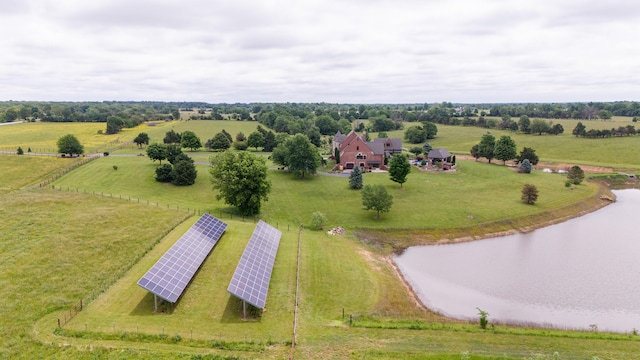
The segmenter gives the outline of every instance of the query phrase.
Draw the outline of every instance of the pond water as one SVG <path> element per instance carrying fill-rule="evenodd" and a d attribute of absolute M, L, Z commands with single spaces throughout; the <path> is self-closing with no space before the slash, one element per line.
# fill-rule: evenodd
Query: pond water
<path fill-rule="evenodd" d="M 629 332 L 640 327 L 640 190 L 616 190 L 617 202 L 587 215 L 528 233 L 457 244 L 412 247 L 393 259 L 406 279 L 426 306 L 450 317 L 466 319 L 478 319 L 478 308 L 488 312 L 490 321 L 494 321 L 562 328 Z"/>

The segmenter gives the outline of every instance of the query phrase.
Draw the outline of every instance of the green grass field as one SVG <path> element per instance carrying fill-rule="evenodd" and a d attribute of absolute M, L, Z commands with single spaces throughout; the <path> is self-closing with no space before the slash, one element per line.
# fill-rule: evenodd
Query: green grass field
<path fill-rule="evenodd" d="M 438 133 L 435 139 L 428 141 L 433 147 L 443 147 L 455 154 L 468 154 L 473 145 L 478 144 L 483 134 L 489 131 L 498 139 L 501 135 L 508 135 L 515 141 L 519 152 L 525 147 L 530 147 L 535 149 L 541 161 L 548 162 L 581 164 L 608 167 L 616 169 L 640 169 L 640 157 L 637 152 L 640 147 L 640 136 L 598 139 L 577 138 L 570 134 L 578 121 L 574 120 L 553 120 L 553 122 L 562 124 L 565 130 L 563 134 L 557 135 L 534 135 L 518 133 L 506 130 L 488 129 L 476 127 L 450 126 L 438 124 Z M 625 117 L 619 120 L 607 121 L 582 121 L 588 129 L 609 129 L 631 124 L 640 129 L 640 126 Z M 401 130 L 386 133 L 390 136 L 403 138 L 405 130 Z M 411 126 L 419 125 L 419 123 L 404 123 L 405 129 Z M 404 143 L 403 147 L 421 146 Z"/>
<path fill-rule="evenodd" d="M 77 160 L 0 154 L 0 229 L 0 297 L 6 300 L 0 310 L 0 358 L 135 358 L 146 359 L 247 358 L 288 359 L 292 332 L 298 244 L 298 225 L 309 225 L 314 210 L 327 214 L 327 227 L 341 225 L 348 229 L 348 235 L 330 236 L 320 231 L 302 230 L 300 238 L 300 270 L 299 309 L 294 359 L 352 358 L 357 359 L 461 359 L 517 359 L 552 358 L 557 351 L 562 359 L 635 359 L 640 352 L 640 338 L 631 335 L 524 328 L 500 325 L 486 332 L 474 324 L 447 319 L 418 306 L 388 261 L 392 249 L 454 235 L 472 236 L 530 226 L 591 207 L 599 188 L 590 182 L 568 190 L 561 175 L 538 172 L 525 176 L 501 166 L 461 160 L 457 173 L 424 173 L 414 168 L 402 189 L 385 174 L 365 173 L 365 184 L 383 183 L 394 197 L 394 206 L 377 221 L 373 212 L 362 210 L 359 192 L 348 189 L 348 178 L 319 175 L 301 181 L 282 171 L 269 171 L 273 189 L 259 216 L 283 231 L 265 311 L 260 318 L 241 321 L 241 304 L 225 290 L 254 225 L 254 219 L 243 219 L 214 197 L 206 165 L 199 165 L 197 184 L 185 188 L 154 182 L 156 164 L 142 156 L 108 156 L 90 162 L 53 181 L 56 190 L 31 186 L 60 172 Z M 153 297 L 135 284 L 139 278 L 195 220 L 186 210 L 207 211 L 229 223 L 229 227 L 174 309 L 163 307 L 165 313 L 153 314 Z M 524 182 L 534 183 L 541 191 L 536 206 L 521 205 L 518 194 Z M 173 126 L 180 132 L 209 121 L 160 123 L 147 130 L 161 137 Z M 87 307 L 60 330 L 56 330 L 57 320 L 82 298 Z M 230 125 L 257 125 L 244 122 L 217 122 L 235 135 Z M 205 161 L 207 155 L 196 151 L 197 161 Z M 137 128 L 128 132 L 133 135 L 148 129 Z M 373 245 L 365 244 L 367 235 L 373 239 Z M 349 327 L 349 315 L 353 315 L 354 326 Z"/>

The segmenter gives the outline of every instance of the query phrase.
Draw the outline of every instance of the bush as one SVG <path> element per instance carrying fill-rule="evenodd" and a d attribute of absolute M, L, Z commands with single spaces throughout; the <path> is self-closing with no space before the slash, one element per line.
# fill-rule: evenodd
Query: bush
<path fill-rule="evenodd" d="M 317 230 L 322 230 L 326 222 L 326 217 L 323 213 L 319 212 L 314 212 L 312 215 L 312 220 L 311 225 L 312 229 Z"/>
<path fill-rule="evenodd" d="M 17 154 L 19 155 L 23 155 L 24 153 L 23 149 L 20 147 L 18 147 L 17 150 Z"/>
<path fill-rule="evenodd" d="M 235 149 L 241 151 L 243 151 L 247 149 L 248 147 L 248 145 L 246 141 L 237 141 L 233 143 L 234 150 Z"/>
<path fill-rule="evenodd" d="M 113 169 L 117 171 L 118 170 L 118 166 L 117 165 L 113 165 Z"/>
<path fill-rule="evenodd" d="M 102 154 L 105 156 L 109 156 L 110 153 L 107 151 L 106 151 Z"/>
<path fill-rule="evenodd" d="M 531 172 L 532 166 L 528 159 L 524 159 L 520 164 L 519 171 L 521 173 L 527 173 L 527 174 Z"/>

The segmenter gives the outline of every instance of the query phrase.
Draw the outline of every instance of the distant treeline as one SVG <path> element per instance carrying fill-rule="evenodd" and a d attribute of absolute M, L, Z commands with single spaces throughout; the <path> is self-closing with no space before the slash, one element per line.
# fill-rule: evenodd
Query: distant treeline
<path fill-rule="evenodd" d="M 132 102 L 116 101 L 94 102 L 25 102 L 7 101 L 0 103 L 0 122 L 23 121 L 76 122 L 106 122 L 106 133 L 114 133 L 125 127 L 133 127 L 145 121 L 152 121 L 178 119 L 181 111 L 191 111 L 190 119 L 213 120 L 232 119 L 244 121 L 257 121 L 276 131 L 292 134 L 303 133 L 315 141 L 322 135 L 332 135 L 339 131 L 346 133 L 352 129 L 365 130 L 365 126 L 359 120 L 368 119 L 368 131 L 381 132 L 403 129 L 403 122 L 417 122 L 519 130 L 519 118 L 609 120 L 614 116 L 632 116 L 636 122 L 640 115 L 640 102 L 623 101 L 617 102 L 514 104 L 458 104 L 447 102 L 428 104 L 345 104 L 317 103 L 257 103 L 211 104 L 203 102 Z"/>

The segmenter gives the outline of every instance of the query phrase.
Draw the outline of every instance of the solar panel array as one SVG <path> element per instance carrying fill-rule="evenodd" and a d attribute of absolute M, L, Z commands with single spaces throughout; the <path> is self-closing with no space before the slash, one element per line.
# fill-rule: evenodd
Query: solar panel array
<path fill-rule="evenodd" d="M 240 260 L 227 290 L 233 295 L 260 309 L 264 309 L 271 275 L 282 232 L 260 220 L 255 229 L 246 247 Z"/>
<path fill-rule="evenodd" d="M 211 251 L 222 235 L 226 228 L 227 224 L 209 214 L 205 213 L 154 265 L 138 282 L 139 286 L 172 303 L 176 302 L 204 260 Z"/>

